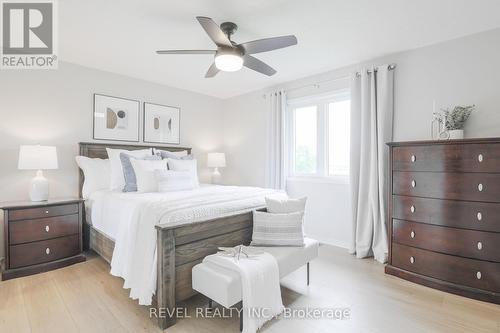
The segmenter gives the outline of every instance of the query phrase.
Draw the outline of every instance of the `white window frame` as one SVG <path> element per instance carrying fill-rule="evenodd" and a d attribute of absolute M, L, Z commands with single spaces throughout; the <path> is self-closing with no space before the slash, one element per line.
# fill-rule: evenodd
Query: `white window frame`
<path fill-rule="evenodd" d="M 329 123 L 329 104 L 331 103 L 350 100 L 350 89 L 343 89 L 323 94 L 291 99 L 287 101 L 286 120 L 286 132 L 287 144 L 286 150 L 288 158 L 286 163 L 288 179 L 318 182 L 331 182 L 335 183 L 348 184 L 349 180 L 349 175 L 329 175 L 329 133 L 328 129 Z M 310 174 L 296 173 L 294 169 L 295 167 L 295 109 L 308 106 L 316 106 L 317 114 L 317 132 L 316 173 Z"/>

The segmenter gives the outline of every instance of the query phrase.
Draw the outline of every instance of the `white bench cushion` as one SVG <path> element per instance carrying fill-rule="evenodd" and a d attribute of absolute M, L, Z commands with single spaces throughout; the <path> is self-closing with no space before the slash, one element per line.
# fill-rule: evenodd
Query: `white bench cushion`
<path fill-rule="evenodd" d="M 220 304 L 228 308 L 241 301 L 241 281 L 238 273 L 209 263 L 201 263 L 193 267 L 192 272 L 192 288 Z M 318 255 L 319 242 L 312 239 L 304 238 L 305 247 L 258 247 L 262 250 L 269 253 L 275 257 L 278 263 L 280 276 L 282 278 L 316 258 Z"/>

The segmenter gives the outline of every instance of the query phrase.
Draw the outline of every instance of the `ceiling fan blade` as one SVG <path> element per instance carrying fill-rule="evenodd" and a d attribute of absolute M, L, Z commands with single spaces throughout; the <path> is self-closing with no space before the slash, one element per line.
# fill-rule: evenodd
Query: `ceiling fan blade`
<path fill-rule="evenodd" d="M 244 58 L 244 66 L 245 66 L 253 70 L 266 75 L 271 76 L 275 74 L 276 70 L 271 67 L 260 60 L 256 58 L 249 55 L 245 55 Z"/>
<path fill-rule="evenodd" d="M 293 35 L 287 35 L 289 36 L 284 36 L 268 38 L 264 39 L 256 40 L 240 44 L 244 49 L 246 54 L 252 54 L 270 51 L 291 46 L 297 44 L 297 38 Z"/>
<path fill-rule="evenodd" d="M 205 78 L 211 78 L 215 76 L 219 71 L 220 70 L 216 67 L 215 63 L 213 63 L 208 70 L 205 76 Z"/>
<path fill-rule="evenodd" d="M 214 54 L 217 52 L 214 50 L 159 50 L 155 52 L 158 54 Z"/>
<path fill-rule="evenodd" d="M 198 16 L 197 19 L 203 28 L 212 40 L 217 46 L 227 46 L 231 47 L 233 46 L 228 38 L 220 28 L 211 18 Z"/>

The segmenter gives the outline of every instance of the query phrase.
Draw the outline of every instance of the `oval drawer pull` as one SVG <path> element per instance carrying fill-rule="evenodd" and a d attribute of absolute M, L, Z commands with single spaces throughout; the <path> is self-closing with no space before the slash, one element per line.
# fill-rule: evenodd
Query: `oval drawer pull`
<path fill-rule="evenodd" d="M 50 231 L 50 228 L 47 224 L 45 227 L 45 231 L 48 232 Z"/>
<path fill-rule="evenodd" d="M 479 183 L 477 189 L 478 187 L 478 191 L 481 192 L 483 191 L 483 184 L 481 183 Z"/>
<path fill-rule="evenodd" d="M 415 207 L 412 205 L 410 208 L 411 213 L 414 213 L 415 211 Z"/>
<path fill-rule="evenodd" d="M 410 236 L 412 239 L 415 238 L 415 232 L 413 231 L 411 231 Z"/>
<path fill-rule="evenodd" d="M 480 242 L 477 242 L 477 248 L 478 250 L 482 250 L 483 246 L 482 242 L 478 241 Z"/>
<path fill-rule="evenodd" d="M 476 274 L 476 277 L 479 281 L 482 277 L 482 274 L 479 270 Z"/>
<path fill-rule="evenodd" d="M 412 180 L 411 185 L 412 187 L 416 187 L 416 181 L 414 180 Z"/>
<path fill-rule="evenodd" d="M 484 155 L 480 154 L 478 156 L 478 161 L 480 164 L 483 160 L 483 156 Z"/>
<path fill-rule="evenodd" d="M 416 160 L 416 157 L 417 156 L 413 155 L 411 157 L 411 161 L 413 164 Z"/>
<path fill-rule="evenodd" d="M 482 214 L 483 213 L 479 212 L 477 214 L 477 220 L 480 221 L 482 220 Z"/>
<path fill-rule="evenodd" d="M 410 263 L 413 264 L 414 264 L 415 260 L 415 259 L 412 255 L 410 258 Z"/>
<path fill-rule="evenodd" d="M 48 256 L 49 255 L 51 251 L 50 252 L 50 248 L 46 248 L 45 252 Z"/>

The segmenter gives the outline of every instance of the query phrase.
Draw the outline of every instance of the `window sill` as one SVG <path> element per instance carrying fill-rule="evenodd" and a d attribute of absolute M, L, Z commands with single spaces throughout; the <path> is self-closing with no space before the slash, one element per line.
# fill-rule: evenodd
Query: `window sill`
<path fill-rule="evenodd" d="M 327 176 L 329 177 L 321 176 L 305 176 L 307 175 L 302 176 L 294 175 L 296 176 L 291 176 L 287 178 L 287 181 L 298 182 L 318 183 L 339 184 L 348 185 L 349 183 L 349 176 Z"/>

